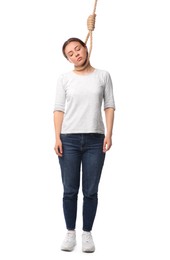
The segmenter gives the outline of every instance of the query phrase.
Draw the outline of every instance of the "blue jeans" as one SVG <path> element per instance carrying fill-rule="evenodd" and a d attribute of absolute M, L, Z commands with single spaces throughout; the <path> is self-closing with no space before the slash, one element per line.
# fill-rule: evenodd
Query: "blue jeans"
<path fill-rule="evenodd" d="M 98 203 L 98 188 L 105 157 L 105 153 L 103 152 L 103 148 L 104 134 L 92 133 L 86 134 L 61 134 L 61 138 L 63 149 L 63 157 L 58 157 L 61 169 L 62 181 L 64 190 L 63 195 L 63 208 L 66 225 L 68 230 L 73 230 L 76 228 L 77 206 L 77 201 L 80 183 L 81 169 L 82 166 L 82 181 L 83 203 L 83 231 L 91 231 L 95 217 Z"/>

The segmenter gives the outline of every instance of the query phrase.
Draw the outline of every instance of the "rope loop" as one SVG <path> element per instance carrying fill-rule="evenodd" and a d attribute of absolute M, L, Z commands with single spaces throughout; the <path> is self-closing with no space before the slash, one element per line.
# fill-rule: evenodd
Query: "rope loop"
<path fill-rule="evenodd" d="M 93 44 L 92 36 L 92 32 L 95 28 L 96 14 L 95 15 L 97 3 L 98 0 L 95 0 L 94 7 L 92 15 L 89 16 L 87 20 L 87 23 L 88 33 L 85 40 L 85 44 L 87 45 L 87 42 L 90 37 L 90 46 L 88 52 L 88 56 L 85 64 L 84 65 L 84 66 L 79 67 L 75 67 L 75 70 L 80 71 L 85 69 L 88 65 L 90 61 L 90 57 L 92 49 L 92 42 Z"/>

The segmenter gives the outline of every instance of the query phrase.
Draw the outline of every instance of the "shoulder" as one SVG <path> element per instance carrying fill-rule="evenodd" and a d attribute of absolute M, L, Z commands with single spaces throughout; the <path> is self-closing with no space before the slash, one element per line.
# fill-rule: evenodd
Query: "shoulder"
<path fill-rule="evenodd" d="M 63 84 L 67 83 L 68 81 L 72 76 L 72 71 L 68 71 L 68 72 L 63 73 L 58 76 L 58 82 L 61 82 Z"/>
<path fill-rule="evenodd" d="M 110 73 L 106 70 L 100 69 L 96 69 L 96 73 L 100 80 L 105 81 L 103 82 L 109 81 L 107 80 L 111 78 L 111 77 Z"/>

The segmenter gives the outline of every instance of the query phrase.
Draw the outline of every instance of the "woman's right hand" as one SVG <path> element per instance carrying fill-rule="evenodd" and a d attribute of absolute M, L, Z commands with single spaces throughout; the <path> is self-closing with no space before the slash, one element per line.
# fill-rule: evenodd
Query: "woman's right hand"
<path fill-rule="evenodd" d="M 54 149 L 56 153 L 59 157 L 62 157 L 63 154 L 62 143 L 60 138 L 57 138 Z"/>

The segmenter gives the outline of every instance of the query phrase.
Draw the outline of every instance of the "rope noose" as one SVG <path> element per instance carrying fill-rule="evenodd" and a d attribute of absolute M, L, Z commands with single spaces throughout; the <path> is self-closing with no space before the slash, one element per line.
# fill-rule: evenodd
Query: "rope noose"
<path fill-rule="evenodd" d="M 75 67 L 75 70 L 80 71 L 84 69 L 88 66 L 89 62 L 92 49 L 93 40 L 92 35 L 93 30 L 94 32 L 95 27 L 96 13 L 95 15 L 97 5 L 97 1 L 99 0 L 95 0 L 94 7 L 92 15 L 89 16 L 87 20 L 87 23 L 88 33 L 85 40 L 85 44 L 87 45 L 87 42 L 90 37 L 90 46 L 88 52 L 88 57 L 86 62 L 83 66 L 77 67 Z"/>

